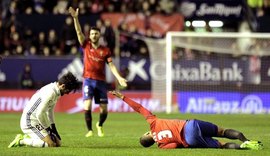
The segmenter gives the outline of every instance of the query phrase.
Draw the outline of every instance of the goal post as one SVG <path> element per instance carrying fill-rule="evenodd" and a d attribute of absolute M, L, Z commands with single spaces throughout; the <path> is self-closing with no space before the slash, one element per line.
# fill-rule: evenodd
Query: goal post
<path fill-rule="evenodd" d="M 223 85 L 230 84 L 231 82 L 226 79 L 231 78 L 233 73 L 229 71 L 224 71 L 223 75 L 222 75 L 225 80 L 217 81 L 219 75 L 215 75 L 216 77 L 209 78 L 207 73 L 195 73 L 189 77 L 185 74 L 185 78 L 181 77 L 182 71 L 176 71 L 184 68 L 180 65 L 173 66 L 175 63 L 187 60 L 193 59 L 195 57 L 192 55 L 199 55 L 203 58 L 206 58 L 215 63 L 219 63 L 220 60 L 224 61 L 223 59 L 228 57 L 233 59 L 238 58 L 244 61 L 248 56 L 264 57 L 270 55 L 270 33 L 260 33 L 242 32 L 238 33 L 230 32 L 217 32 L 219 33 L 211 32 L 200 33 L 196 32 L 167 32 L 166 37 L 166 46 L 165 50 L 166 56 L 164 59 L 166 63 L 166 71 L 164 72 L 166 75 L 166 80 L 164 81 L 166 88 L 166 113 L 170 113 L 173 111 L 172 106 L 172 99 L 174 90 L 177 90 L 181 83 L 196 85 L 207 84 L 211 86 L 223 84 Z M 259 78 L 260 72 L 252 75 L 252 71 L 247 74 L 247 80 L 236 80 L 232 83 L 239 83 L 238 81 L 242 83 L 255 84 L 261 85 L 260 76 Z M 243 62 L 243 66 L 250 65 L 250 63 L 244 64 Z M 207 66 L 209 64 L 203 64 L 203 65 Z M 211 57 L 213 53 L 214 57 Z M 264 68 L 260 66 L 259 68 Z M 179 57 L 179 60 L 176 59 Z M 201 61 L 201 58 L 198 60 Z"/>
<path fill-rule="evenodd" d="M 166 35 L 166 113 L 171 113 L 172 111 L 172 91 L 173 93 L 172 86 L 172 35 L 175 33 L 171 32 L 168 32 Z"/>

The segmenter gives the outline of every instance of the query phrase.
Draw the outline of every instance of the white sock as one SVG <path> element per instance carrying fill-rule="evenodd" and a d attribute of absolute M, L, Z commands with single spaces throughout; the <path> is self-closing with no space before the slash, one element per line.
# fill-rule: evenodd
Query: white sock
<path fill-rule="evenodd" d="M 24 139 L 20 141 L 20 142 L 21 145 L 25 145 L 35 147 L 40 147 L 38 148 L 43 147 L 48 147 L 48 144 L 42 140 L 40 139 L 25 138 Z"/>

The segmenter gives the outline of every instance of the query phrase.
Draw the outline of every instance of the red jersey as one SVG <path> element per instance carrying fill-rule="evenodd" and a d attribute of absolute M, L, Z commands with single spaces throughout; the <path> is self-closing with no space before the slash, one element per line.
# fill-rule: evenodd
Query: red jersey
<path fill-rule="evenodd" d="M 155 141 L 157 144 L 159 148 L 167 148 L 165 149 L 171 148 L 175 148 L 188 147 L 188 145 L 185 140 L 183 132 L 185 124 L 186 124 L 186 120 L 180 120 L 160 119 L 158 118 L 149 111 L 146 109 L 141 105 L 130 99 L 126 97 L 124 97 L 124 101 L 137 112 L 143 115 L 147 121 L 150 125 L 151 132 Z"/>
<path fill-rule="evenodd" d="M 83 77 L 85 78 L 89 78 L 97 80 L 101 80 L 105 81 L 105 63 L 107 63 L 112 62 L 111 53 L 108 47 L 100 46 L 96 49 L 92 47 L 90 40 L 85 40 L 84 44 L 82 46 L 84 53 L 84 64 Z"/>

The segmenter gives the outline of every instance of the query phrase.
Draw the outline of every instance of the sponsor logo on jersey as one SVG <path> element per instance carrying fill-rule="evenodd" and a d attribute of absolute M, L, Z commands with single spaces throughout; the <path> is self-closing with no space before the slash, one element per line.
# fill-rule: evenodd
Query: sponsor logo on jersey
<path fill-rule="evenodd" d="M 102 57 L 104 52 L 101 50 L 100 53 L 101 58 Z"/>

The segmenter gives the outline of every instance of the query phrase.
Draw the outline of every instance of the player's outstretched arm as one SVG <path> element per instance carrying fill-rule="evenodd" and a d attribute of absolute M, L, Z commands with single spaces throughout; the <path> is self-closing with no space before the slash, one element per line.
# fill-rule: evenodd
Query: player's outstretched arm
<path fill-rule="evenodd" d="M 124 96 L 124 95 L 117 91 L 109 91 L 109 93 L 119 98 L 120 98 L 131 107 L 135 110 L 133 111 L 135 111 L 143 115 L 146 119 L 153 114 L 145 108 L 140 104 L 127 97 Z"/>
<path fill-rule="evenodd" d="M 113 62 L 111 62 L 107 65 L 109 65 L 110 69 L 114 75 L 117 79 L 119 83 L 122 87 L 127 87 L 127 80 L 120 75 L 116 67 Z"/>
<path fill-rule="evenodd" d="M 82 45 L 83 45 L 85 38 L 85 37 L 82 31 L 78 18 L 79 13 L 79 9 L 78 7 L 75 11 L 74 8 L 70 7 L 69 6 L 69 10 L 68 10 L 70 14 L 73 18 L 75 29 L 77 34 L 78 40 L 81 46 Z"/>

